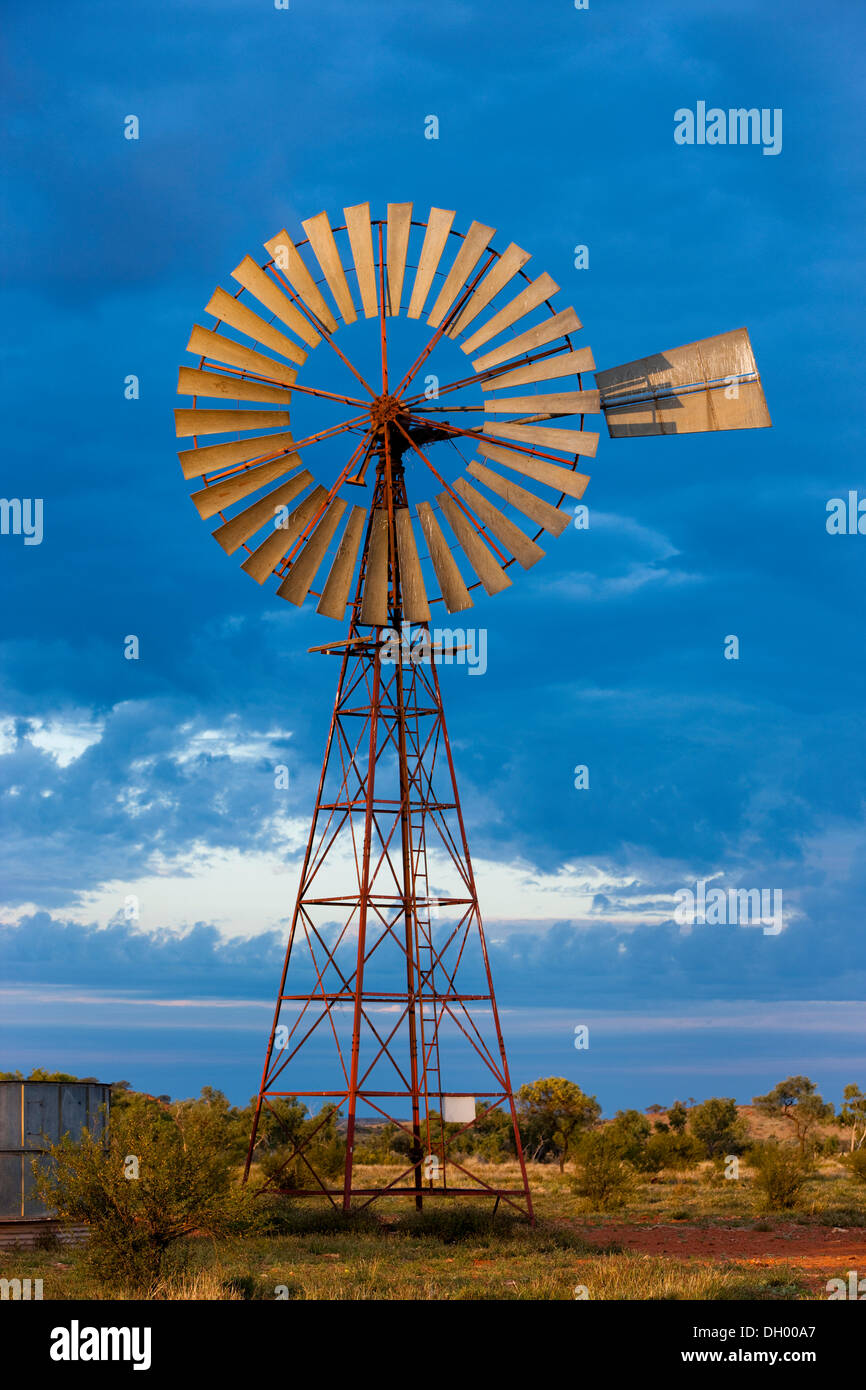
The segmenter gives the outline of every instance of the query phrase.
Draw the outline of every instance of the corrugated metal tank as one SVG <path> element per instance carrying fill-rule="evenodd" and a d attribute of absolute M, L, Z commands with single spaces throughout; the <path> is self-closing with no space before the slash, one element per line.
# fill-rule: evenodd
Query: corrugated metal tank
<path fill-rule="evenodd" d="M 65 1132 L 76 1140 L 85 1129 L 96 1135 L 104 1134 L 110 1102 L 110 1086 L 104 1083 L 35 1081 L 0 1081 L 0 1222 L 36 1218 L 50 1218 L 51 1214 L 35 1196 L 31 1163 L 34 1155 L 45 1151 L 46 1143 L 56 1143 Z"/>

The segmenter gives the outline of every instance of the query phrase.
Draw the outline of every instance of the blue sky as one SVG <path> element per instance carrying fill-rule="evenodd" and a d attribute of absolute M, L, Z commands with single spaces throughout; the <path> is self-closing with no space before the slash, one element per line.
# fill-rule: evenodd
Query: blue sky
<path fill-rule="evenodd" d="M 305 649 L 334 635 L 310 609 L 288 612 L 228 563 L 191 507 L 177 464 L 171 410 L 189 328 L 233 266 L 283 226 L 363 200 L 455 208 L 462 228 L 475 217 L 529 249 L 576 307 L 600 368 L 746 324 L 775 424 L 772 431 L 602 442 L 592 470 L 590 530 L 569 530 L 534 571 L 477 611 L 488 630 L 488 673 L 444 672 L 443 686 L 514 1080 L 564 1073 L 598 1094 L 606 1109 L 722 1093 L 745 1100 L 791 1072 L 807 1071 L 830 1097 L 866 1072 L 862 1017 L 866 985 L 863 536 L 828 536 L 826 502 L 866 486 L 862 457 L 863 149 L 864 19 L 857 5 L 612 0 L 479 3 L 295 0 L 282 12 L 262 0 L 143 1 L 134 6 L 51 2 L 6 16 L 3 497 L 44 498 L 43 544 L 1 535 L 0 798 L 2 857 L 0 1068 L 51 1065 L 181 1095 L 215 1083 L 239 1101 L 255 1090 L 337 670 Z M 680 928 L 672 919 L 676 891 L 704 877 L 725 886 L 783 890 L 786 926 L 776 937 L 741 927 Z M 783 150 L 675 145 L 673 112 L 696 104 L 782 109 Z M 574 1024 L 590 1022 L 590 1050 L 573 1050 Z M 274 790 L 273 766 L 289 764 L 290 789 Z M 590 790 L 573 788 L 574 765 L 590 766 Z M 127 633 L 140 636 L 140 660 L 122 658 Z M 127 114 L 139 115 L 141 139 L 123 140 Z M 140 376 L 140 400 L 123 399 L 127 374 Z M 139 922 L 123 920 L 128 894 L 141 899 Z M 589 246 L 589 270 L 573 268 L 575 244 Z M 740 660 L 722 657 L 729 633 L 740 637 Z M 440 139 L 423 139 L 427 114 L 439 116 Z"/>

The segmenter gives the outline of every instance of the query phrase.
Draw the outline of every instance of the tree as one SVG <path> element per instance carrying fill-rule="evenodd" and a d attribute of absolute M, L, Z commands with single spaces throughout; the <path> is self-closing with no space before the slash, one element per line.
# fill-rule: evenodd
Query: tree
<path fill-rule="evenodd" d="M 586 1198 L 591 1209 L 612 1209 L 625 1205 L 634 1182 L 634 1170 L 622 1157 L 616 1136 L 612 1132 L 612 1126 L 584 1134 L 579 1141 L 578 1152 L 580 1171 L 574 1182 L 577 1193 Z"/>
<path fill-rule="evenodd" d="M 528 1149 L 535 1145 L 536 1154 L 551 1148 L 556 1152 L 562 1174 L 574 1139 L 579 1132 L 588 1128 L 600 1118 L 601 1108 L 595 1096 L 587 1096 L 576 1083 L 560 1077 L 540 1079 L 521 1087 L 517 1097 L 520 1114 L 526 1129 Z"/>
<path fill-rule="evenodd" d="M 759 1111 L 770 1116 L 783 1118 L 792 1125 L 800 1148 L 801 1155 L 805 1157 L 807 1136 L 816 1125 L 830 1121 L 834 1118 L 833 1104 L 826 1103 L 817 1092 L 815 1083 L 805 1076 L 793 1076 L 777 1084 L 767 1095 L 754 1097 L 753 1102 Z"/>
<path fill-rule="evenodd" d="M 850 1152 L 861 1148 L 866 1140 L 866 1096 L 855 1083 L 845 1086 L 843 1093 L 843 1104 L 839 1113 L 839 1121 L 842 1125 L 851 1129 Z"/>
<path fill-rule="evenodd" d="M 652 1132 L 650 1122 L 637 1110 L 620 1110 L 616 1114 L 606 1130 L 620 1157 L 632 1163 L 638 1160 Z"/>
<path fill-rule="evenodd" d="M 689 1129 L 707 1158 L 715 1158 L 724 1155 L 741 1153 L 745 1145 L 746 1137 L 745 1127 L 739 1116 L 736 1100 L 732 1098 L 717 1098 L 713 1097 L 692 1108 L 689 1114 Z"/>
<path fill-rule="evenodd" d="M 688 1118 L 688 1112 L 685 1106 L 677 1099 L 670 1109 L 667 1118 L 670 1129 L 677 1133 L 682 1133 L 685 1129 Z"/>

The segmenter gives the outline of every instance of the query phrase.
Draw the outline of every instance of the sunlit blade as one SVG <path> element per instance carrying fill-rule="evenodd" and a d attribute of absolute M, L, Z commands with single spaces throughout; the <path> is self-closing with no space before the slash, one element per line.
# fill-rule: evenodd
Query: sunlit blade
<path fill-rule="evenodd" d="M 453 325 L 447 330 L 448 336 L 455 338 L 465 329 L 531 258 L 529 254 L 512 242 L 495 263 L 471 297 Z"/>
<path fill-rule="evenodd" d="M 514 358 L 528 353 L 539 347 L 560 337 L 580 329 L 582 325 L 573 308 L 568 308 L 546 319 L 542 323 L 507 341 L 489 353 L 473 361 L 472 366 L 476 372 L 481 372 Z"/>
<path fill-rule="evenodd" d="M 201 447 L 179 452 L 179 457 L 184 477 L 191 478 L 230 467 L 236 464 L 285 452 L 293 446 L 294 441 L 290 432 L 253 437 L 240 441 Z"/>
<path fill-rule="evenodd" d="M 339 311 L 345 323 L 356 322 L 357 316 L 332 229 L 326 211 L 313 218 L 308 219 L 302 223 L 312 249 L 321 268 Z"/>
<path fill-rule="evenodd" d="M 328 495 L 324 487 L 318 486 L 288 517 L 284 527 L 276 527 L 242 564 L 241 568 L 259 583 L 264 583 L 275 567 L 291 548 L 303 529 L 325 502 Z"/>
<path fill-rule="evenodd" d="M 413 206 L 411 202 L 398 204 L 389 203 L 387 209 L 387 254 L 386 258 L 388 282 L 388 313 L 393 316 L 399 315 L 404 281 Z"/>
<path fill-rule="evenodd" d="M 531 425 L 515 424 L 486 419 L 481 423 L 484 433 L 514 440 L 522 444 L 535 445 L 564 452 L 594 457 L 596 453 L 599 437 L 597 432 Z"/>
<path fill-rule="evenodd" d="M 453 223 L 456 212 L 431 208 L 407 314 L 409 318 L 416 319 L 420 317 Z"/>
<path fill-rule="evenodd" d="M 580 499 L 590 480 L 589 476 L 507 448 L 480 442 L 477 449 L 481 455 L 506 466 L 554 489 L 558 492 Z"/>
<path fill-rule="evenodd" d="M 191 498 L 203 519 L 210 518 L 242 498 L 258 491 L 261 487 L 300 466 L 302 461 L 299 455 L 290 453 L 248 469 L 243 470 L 191 494 Z"/>
<path fill-rule="evenodd" d="M 441 509 L 465 554 L 470 565 L 488 594 L 494 594 L 511 585 L 511 580 L 473 526 L 456 504 L 448 492 L 442 492 L 436 499 Z"/>
<path fill-rule="evenodd" d="M 494 377 L 482 384 L 485 391 L 516 387 L 535 382 L 555 379 L 594 370 L 595 366 L 592 350 L 588 348 L 582 348 L 546 358 Z"/>
<path fill-rule="evenodd" d="M 589 390 L 564 393 L 529 395 L 521 397 L 485 400 L 484 409 L 490 413 L 507 414 L 534 413 L 540 415 L 568 415 L 590 413 L 598 413 L 601 408 L 599 391 Z"/>
<path fill-rule="evenodd" d="M 258 342 L 299 365 L 306 361 L 307 352 L 224 290 L 217 288 L 206 306 L 206 312 Z"/>
<path fill-rule="evenodd" d="M 428 325 L 435 327 L 439 327 L 466 284 L 483 252 L 495 234 L 495 229 L 474 221 L 461 243 L 453 264 L 445 279 L 428 318 Z"/>
<path fill-rule="evenodd" d="M 455 488 L 489 531 L 507 548 L 524 569 L 528 569 L 544 556 L 545 552 L 533 541 L 529 538 L 500 511 L 462 477 L 458 477 L 455 482 Z"/>
<path fill-rule="evenodd" d="M 558 292 L 559 287 L 549 274 L 544 273 L 526 287 L 461 345 L 462 350 L 468 355 L 499 334 Z"/>
<path fill-rule="evenodd" d="M 307 487 L 313 481 L 311 473 L 305 470 L 280 485 L 270 493 L 215 529 L 212 534 L 227 554 L 231 554 L 266 524 L 273 521 L 279 509 L 284 507 Z"/>
<path fill-rule="evenodd" d="M 569 526 L 571 519 L 568 515 L 509 479 L 491 470 L 476 460 L 472 460 L 468 465 L 469 473 L 550 534 L 558 537 Z"/>
<path fill-rule="evenodd" d="M 421 502 L 418 506 L 418 516 L 427 544 L 430 557 L 446 609 L 449 613 L 463 610 L 474 606 L 471 597 L 429 503 Z"/>
<path fill-rule="evenodd" d="M 335 498 L 331 503 L 277 590 L 277 595 L 299 606 L 304 602 L 340 520 L 348 504 L 340 498 Z"/>
<path fill-rule="evenodd" d="M 338 326 L 321 293 L 316 285 L 297 248 L 284 229 L 265 244 L 266 249 L 273 258 L 276 266 L 286 277 L 307 308 L 312 311 L 329 332 L 334 332 Z"/>
<path fill-rule="evenodd" d="M 254 373 L 289 386 L 293 385 L 298 373 L 284 364 L 237 343 L 222 334 L 194 325 L 187 346 L 187 350 L 200 356 Z"/>
<path fill-rule="evenodd" d="M 359 291 L 364 312 L 367 318 L 376 317 L 378 313 L 378 298 L 373 249 L 370 207 L 368 202 L 344 209 L 347 231 L 353 256 Z"/>
<path fill-rule="evenodd" d="M 195 368 L 180 367 L 177 390 L 179 395 L 187 395 L 199 398 L 227 398 L 235 400 L 247 400 L 259 403 L 269 403 L 286 406 L 290 403 L 291 395 L 290 389 L 267 385 L 241 377 L 217 373 Z"/>
<path fill-rule="evenodd" d="M 410 622 L 428 622 L 430 617 L 430 612 L 410 516 L 408 508 L 399 508 L 394 511 L 397 551 L 400 569 L 400 583 L 404 617 Z"/>
<path fill-rule="evenodd" d="M 290 424 L 288 411 L 228 410 L 193 409 L 175 409 L 176 433 L 178 437 L 190 437 L 202 435 L 228 433 L 237 431 L 286 427 Z"/>
<path fill-rule="evenodd" d="M 232 271 L 232 276 L 257 300 L 312 348 L 321 342 L 321 336 L 275 282 L 271 275 L 261 268 L 252 257 L 248 256 Z"/>
<path fill-rule="evenodd" d="M 367 514 L 366 507 L 354 506 L 350 515 L 316 610 L 320 614 L 339 620 L 343 620 L 350 591 L 351 581 L 363 535 L 363 530 Z"/>
<path fill-rule="evenodd" d="M 388 626 L 388 564 L 389 536 L 388 511 L 383 508 L 376 508 L 373 515 L 359 621 L 363 624 L 377 626 Z"/>

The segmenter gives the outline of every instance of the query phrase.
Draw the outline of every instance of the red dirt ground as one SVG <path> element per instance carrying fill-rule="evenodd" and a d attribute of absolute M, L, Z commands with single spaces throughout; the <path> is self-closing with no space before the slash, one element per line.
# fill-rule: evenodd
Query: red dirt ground
<path fill-rule="evenodd" d="M 759 1267 L 790 1266 L 802 1270 L 813 1293 L 825 1293 L 826 1280 L 852 1268 L 866 1275 L 866 1227 L 844 1229 L 787 1224 L 768 1231 L 732 1227 L 661 1225 L 612 1225 L 575 1227 L 589 1243 L 602 1246 L 614 1242 L 627 1249 L 650 1255 L 697 1259 L 704 1263 L 726 1260 Z"/>

